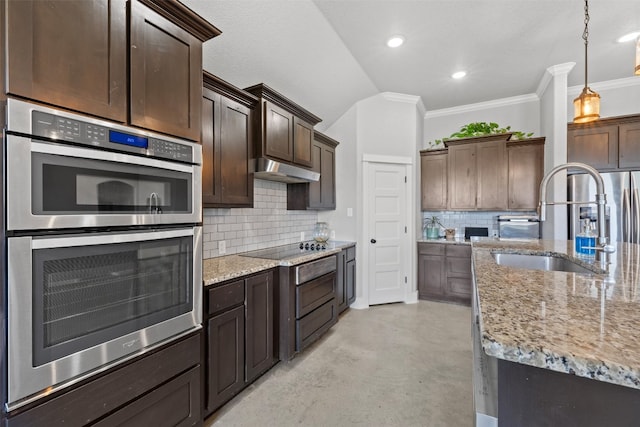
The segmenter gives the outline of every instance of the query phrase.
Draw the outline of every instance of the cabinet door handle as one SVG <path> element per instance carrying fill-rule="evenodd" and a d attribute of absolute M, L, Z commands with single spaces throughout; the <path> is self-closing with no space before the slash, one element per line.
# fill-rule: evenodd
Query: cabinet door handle
<path fill-rule="evenodd" d="M 369 241 L 373 244 L 374 244 L 378 241 L 376 239 L 372 239 Z"/>

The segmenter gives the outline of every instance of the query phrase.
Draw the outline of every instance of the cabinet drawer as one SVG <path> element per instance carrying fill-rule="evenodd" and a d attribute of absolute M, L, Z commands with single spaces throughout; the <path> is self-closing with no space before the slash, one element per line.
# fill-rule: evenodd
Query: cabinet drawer
<path fill-rule="evenodd" d="M 418 253 L 421 255 L 444 255 L 445 251 L 445 244 L 431 243 L 418 243 Z"/>
<path fill-rule="evenodd" d="M 300 351 L 316 340 L 321 334 L 328 330 L 331 326 L 337 322 L 337 306 L 334 298 L 321 306 L 303 318 L 296 321 L 296 350 Z"/>
<path fill-rule="evenodd" d="M 335 288 L 336 276 L 335 272 L 333 272 L 296 287 L 296 318 L 301 318 L 323 304 L 330 300 L 335 298 Z"/>
<path fill-rule="evenodd" d="M 189 426 L 196 425 L 201 419 L 200 411 L 201 369 L 197 366 L 134 402 L 128 405 L 94 425 L 96 427 L 118 426 L 122 427 L 151 426 Z"/>
<path fill-rule="evenodd" d="M 96 378 L 80 386 L 71 386 L 70 390 L 50 399 L 35 407 L 20 413 L 6 420 L 4 426 L 8 427 L 31 426 L 63 427 L 92 425 L 98 419 L 129 404 L 154 389 L 163 389 L 162 385 L 191 368 L 199 365 L 201 361 L 201 332 L 178 341 L 148 355 L 141 356 L 131 363 L 110 369 L 105 375 L 97 374 Z M 200 396 L 195 394 L 190 404 L 198 404 L 196 416 L 200 414 Z M 199 384 L 194 392 L 199 394 Z M 142 425 L 157 425 L 143 423 Z M 200 373 L 198 368 L 198 379 Z"/>
<path fill-rule="evenodd" d="M 354 260 L 356 257 L 356 248 L 357 247 L 354 246 L 346 248 L 346 262 Z"/>
<path fill-rule="evenodd" d="M 208 295 L 208 314 L 214 314 L 244 302 L 245 296 L 244 292 L 245 292 L 244 280 L 239 280 L 230 283 L 215 287 L 209 290 Z"/>
<path fill-rule="evenodd" d="M 455 244 L 453 245 L 448 245 L 446 248 L 446 255 L 453 257 L 466 257 L 470 259 L 471 255 L 471 245 L 459 245 Z"/>
<path fill-rule="evenodd" d="M 471 262 L 470 258 L 448 257 L 446 258 L 447 272 L 447 277 L 471 278 Z"/>

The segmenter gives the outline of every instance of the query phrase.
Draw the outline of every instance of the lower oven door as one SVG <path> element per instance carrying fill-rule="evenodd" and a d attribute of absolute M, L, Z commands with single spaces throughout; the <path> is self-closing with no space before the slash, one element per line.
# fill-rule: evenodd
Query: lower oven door
<path fill-rule="evenodd" d="M 8 410 L 14 409 L 60 388 L 68 386 L 94 373 L 146 351 L 172 338 L 200 327 L 202 298 L 202 227 L 157 231 L 118 233 L 91 233 L 80 235 L 60 235 L 52 237 L 9 237 L 8 242 Z"/>

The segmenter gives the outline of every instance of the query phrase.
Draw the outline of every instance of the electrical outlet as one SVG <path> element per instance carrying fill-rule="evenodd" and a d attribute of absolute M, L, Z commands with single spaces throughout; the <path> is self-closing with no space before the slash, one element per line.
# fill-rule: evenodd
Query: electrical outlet
<path fill-rule="evenodd" d="M 220 255 L 225 254 L 226 252 L 226 241 L 219 241 L 218 247 L 218 251 Z"/>
<path fill-rule="evenodd" d="M 347 217 L 352 217 L 353 215 L 353 208 L 347 208 Z"/>
<path fill-rule="evenodd" d="M 330 234 L 330 238 L 333 240 L 335 240 L 335 230 L 331 230 Z"/>
<path fill-rule="evenodd" d="M 492 230 L 492 237 L 497 238 L 498 236 L 498 231 L 496 230 Z"/>
<path fill-rule="evenodd" d="M 304 242 L 305 238 L 305 234 L 304 232 L 300 232 L 300 242 Z"/>

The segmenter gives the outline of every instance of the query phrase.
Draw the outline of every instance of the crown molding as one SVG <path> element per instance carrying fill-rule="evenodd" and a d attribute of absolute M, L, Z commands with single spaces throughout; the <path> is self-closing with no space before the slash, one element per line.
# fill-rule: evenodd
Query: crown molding
<path fill-rule="evenodd" d="M 384 92 L 380 94 L 385 100 L 396 102 L 402 102 L 411 104 L 415 105 L 419 112 L 423 117 L 426 112 L 426 109 L 423 102 L 421 97 L 419 96 L 404 94 L 392 92 Z"/>
<path fill-rule="evenodd" d="M 567 75 L 575 67 L 576 63 L 574 62 L 567 62 L 569 63 L 558 64 L 547 68 L 535 92 L 538 97 L 541 98 L 547 88 L 553 77 L 563 75 Z"/>
<path fill-rule="evenodd" d="M 596 91 L 600 91 L 614 89 L 624 88 L 634 86 L 640 86 L 640 79 L 635 76 L 624 78 L 599 82 L 594 82 L 589 84 L 589 87 Z M 568 95 L 572 96 L 577 95 L 582 91 L 584 85 L 576 85 L 568 88 Z"/>
<path fill-rule="evenodd" d="M 424 116 L 425 119 L 433 118 L 451 115 L 500 107 L 514 105 L 531 102 L 535 102 L 539 101 L 539 97 L 535 94 L 528 94 L 505 98 L 504 98 L 483 102 L 436 110 L 427 111 Z"/>

